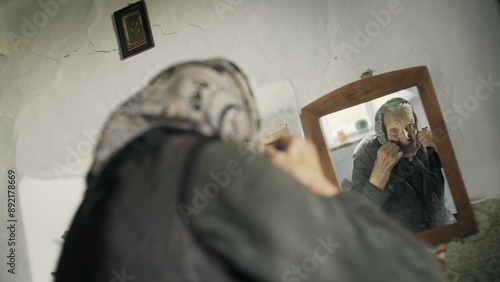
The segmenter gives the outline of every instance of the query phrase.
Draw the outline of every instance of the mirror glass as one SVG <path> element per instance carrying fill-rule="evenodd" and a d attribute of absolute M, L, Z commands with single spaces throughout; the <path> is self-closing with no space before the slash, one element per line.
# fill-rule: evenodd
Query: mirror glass
<path fill-rule="evenodd" d="M 376 203 L 386 212 L 414 232 L 421 238 L 434 245 L 448 242 L 454 238 L 460 238 L 477 233 L 478 229 L 464 182 L 453 149 L 427 66 L 418 66 L 381 74 L 359 80 L 332 91 L 312 102 L 301 109 L 305 130 L 318 149 L 323 170 L 331 182 L 346 191 L 357 192 L 368 200 Z M 380 173 L 371 180 L 373 168 L 380 168 L 380 162 L 376 163 L 379 148 L 383 147 L 401 148 L 405 155 L 400 156 L 387 167 L 377 171 L 390 173 Z M 407 108 L 396 111 L 385 111 L 386 115 L 375 125 L 375 115 L 379 108 L 388 100 L 396 97 L 402 98 L 410 104 L 414 114 Z M 416 140 L 422 139 L 423 145 L 429 129 L 432 133 L 435 144 L 420 146 Z M 399 193 L 400 205 L 392 205 L 389 210 L 385 205 L 386 201 L 396 202 L 392 196 Z M 418 216 L 414 216 L 417 204 L 426 209 Z M 402 120 L 396 126 L 389 120 Z M 441 187 L 438 193 L 428 187 Z M 411 197 L 400 197 L 406 193 L 413 193 Z M 385 158 L 396 153 L 382 153 Z M 423 217 L 425 224 L 417 224 Z M 388 125 L 385 130 L 381 124 Z M 375 138 L 375 132 L 380 133 Z"/>
<path fill-rule="evenodd" d="M 380 107 L 390 99 L 399 97 L 404 99 L 412 105 L 415 114 L 418 118 L 419 126 L 419 131 L 423 128 L 430 128 L 418 91 L 417 87 L 413 86 L 372 100 L 352 107 L 323 116 L 319 120 L 324 139 L 326 143 L 332 161 L 336 171 L 336 176 L 343 191 L 349 191 L 353 189 L 353 179 L 354 159 L 360 154 L 365 144 L 375 137 L 375 114 Z M 437 173 L 441 173 L 444 177 L 444 195 L 440 200 L 449 213 L 450 219 L 436 224 L 435 226 L 419 227 L 408 227 L 413 231 L 418 232 L 449 224 L 456 222 L 457 212 L 449 186 L 446 180 L 444 169 L 441 168 Z M 421 195 L 417 189 L 415 195 Z M 434 184 L 434 189 L 441 189 Z M 406 172 L 405 176 L 409 176 Z"/>

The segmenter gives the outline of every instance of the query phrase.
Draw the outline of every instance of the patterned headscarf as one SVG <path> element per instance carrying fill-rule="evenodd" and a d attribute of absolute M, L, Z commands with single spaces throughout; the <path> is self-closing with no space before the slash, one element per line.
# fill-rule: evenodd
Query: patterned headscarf
<path fill-rule="evenodd" d="M 398 111 L 404 108 L 408 108 L 412 111 L 415 122 L 416 128 L 420 128 L 419 122 L 411 104 L 406 100 L 402 98 L 397 97 L 389 100 L 380 107 L 376 113 L 375 118 L 375 130 L 379 143 L 383 144 L 387 142 L 387 132 L 384 119 L 386 112 L 393 112 Z M 416 141 L 418 142 L 418 138 Z"/>
<path fill-rule="evenodd" d="M 105 124 L 101 137 L 96 150 L 94 162 L 90 171 L 94 175 L 98 174 L 111 157 L 128 143 L 152 128 L 161 126 L 194 131 L 206 136 L 219 136 L 226 141 L 230 140 L 260 149 L 259 130 L 259 120 L 251 89 L 245 76 L 235 64 L 222 59 L 188 62 L 173 66 L 164 71 L 151 81 L 147 87 L 124 103 L 113 113 Z"/>

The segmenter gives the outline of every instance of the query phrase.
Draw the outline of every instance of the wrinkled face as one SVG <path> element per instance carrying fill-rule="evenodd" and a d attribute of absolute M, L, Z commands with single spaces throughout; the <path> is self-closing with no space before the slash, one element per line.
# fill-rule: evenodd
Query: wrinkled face
<path fill-rule="evenodd" d="M 400 147 L 403 152 L 403 157 L 410 157 L 414 156 L 418 148 L 419 142 L 418 143 L 416 123 L 411 110 L 406 108 L 399 111 L 385 113 L 384 118 L 384 122 L 386 127 L 387 133 L 387 140 L 394 142 Z"/>

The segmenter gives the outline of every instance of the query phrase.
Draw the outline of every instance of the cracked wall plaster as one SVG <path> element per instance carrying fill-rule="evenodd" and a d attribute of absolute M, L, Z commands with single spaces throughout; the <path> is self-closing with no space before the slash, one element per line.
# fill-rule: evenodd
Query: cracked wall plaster
<path fill-rule="evenodd" d="M 373 69 L 376 74 L 416 65 L 429 65 L 443 110 L 452 108 L 454 104 L 462 103 L 474 90 L 479 75 L 498 74 L 498 57 L 494 42 L 498 42 L 498 31 L 489 27 L 492 21 L 498 21 L 497 12 L 491 9 L 492 1 L 481 5 L 460 1 L 452 5 L 448 2 L 432 3 L 417 3 L 401 0 L 398 13 L 392 14 L 389 22 L 364 46 L 354 46 L 359 29 L 366 31 L 367 25 L 376 21 L 373 15 L 387 8 L 389 1 L 368 1 L 361 5 L 336 1 L 243 1 L 222 14 L 217 12 L 212 2 L 200 1 L 195 5 L 180 0 L 168 2 L 154 1 L 147 2 L 156 47 L 124 61 L 119 60 L 118 44 L 112 21 L 113 12 L 123 7 L 122 1 L 96 1 L 90 2 L 72 1 L 60 6 L 58 11 L 37 34 L 16 52 L 9 52 L 2 60 L 2 75 L 5 82 L 0 87 L 3 93 L 16 93 L 16 95 L 1 95 L 0 100 L 13 106 L 1 108 L 9 116 L 17 116 L 16 136 L 19 146 L 16 159 L 23 170 L 31 176 L 49 176 L 54 173 L 51 163 L 64 163 L 68 154 L 67 146 L 73 148 L 86 138 L 81 131 L 98 129 L 113 106 L 140 89 L 157 72 L 171 64 L 190 59 L 222 56 L 233 60 L 248 73 L 254 88 L 284 78 L 291 81 L 300 107 L 339 87 L 358 79 L 360 73 L 367 68 Z M 471 118 L 463 121 L 464 126 L 450 133 L 457 148 L 469 147 L 475 135 L 484 135 L 486 130 L 476 127 L 477 119 Z M 6 26 L 19 33 L 20 17 L 30 19 L 41 7 L 31 5 L 25 9 L 15 9 L 8 18 Z M 486 110 L 473 113 L 478 119 L 495 120 L 491 115 L 498 104 L 498 98 L 482 106 Z M 469 157 L 477 163 L 495 163 L 499 154 L 480 153 Z M 356 47 L 360 51 L 347 56 L 342 46 L 346 43 Z M 461 163 L 467 163 L 468 156 L 457 150 Z M 495 141 L 481 140 L 484 147 L 492 145 Z M 87 168 L 82 165 L 74 173 L 79 175 Z M 492 130 L 494 136 L 500 135 L 497 128 Z M 478 50 L 478 54 L 472 56 L 471 50 Z M 489 23 L 478 19 L 490 18 Z M 53 142 L 53 136 L 58 136 L 58 141 Z"/>
<path fill-rule="evenodd" d="M 389 2 L 381 1 L 365 2 L 361 5 L 336 1 L 281 1 L 243 1 L 222 14 L 217 12 L 212 2 L 199 1 L 197 6 L 178 0 L 166 4 L 160 1 L 148 1 L 147 5 L 156 47 L 124 61 L 119 60 L 118 44 L 112 21 L 113 12 L 123 7 L 122 1 L 97 1 L 90 2 L 71 1 L 60 7 L 59 11 L 35 37 L 2 61 L 9 67 L 1 70 L 9 84 L 0 86 L 3 92 L 17 95 L 0 96 L 0 100 L 15 106 L 3 109 L 9 116 L 19 115 L 16 130 L 19 147 L 17 162 L 29 175 L 47 177 L 54 174 L 53 163 L 67 163 L 69 148 L 75 148 L 86 138 L 81 131 L 98 129 L 113 106 L 140 89 L 157 72 L 171 64 L 186 60 L 221 56 L 234 60 L 248 73 L 253 86 L 257 87 L 284 78 L 291 80 L 300 107 L 339 87 L 358 79 L 359 73 L 368 68 L 374 69 L 376 74 L 416 65 L 428 65 L 443 109 L 449 109 L 473 93 L 479 75 L 498 74 L 498 67 L 491 58 L 499 59 L 491 41 L 498 41 L 498 31 L 487 28 L 491 24 L 477 20 L 486 16 L 493 2 L 479 5 L 463 1 L 454 4 L 450 11 L 448 3 L 417 3 L 401 0 L 398 13 L 392 14 L 388 23 L 375 36 L 371 37 L 365 47 L 354 45 L 359 30 L 365 31 L 368 24 L 376 21 L 373 15 L 387 8 Z M 450 133 L 457 148 L 467 147 L 478 132 L 475 119 L 466 119 L 463 126 Z M 40 9 L 31 6 L 25 10 L 16 10 L 10 18 L 7 26 L 14 27 L 21 17 L 29 18 Z M 483 154 L 469 156 L 477 163 L 493 163 L 499 158 L 498 154 Z M 474 112 L 479 119 L 494 120 L 489 113 L 499 101 L 495 100 L 483 106 L 489 110 Z M 355 46 L 359 52 L 346 55 L 342 46 L 346 43 Z M 468 156 L 457 150 L 457 156 L 466 167 Z M 478 50 L 485 56 L 470 56 L 470 50 Z M 73 172 L 80 175 L 87 167 L 83 165 Z M 490 146 L 495 141 L 481 140 L 483 146 Z M 490 11 L 490 18 L 499 20 L 494 11 Z M 497 129 L 493 129 L 494 136 L 500 135 Z M 53 143 L 52 136 L 58 136 L 58 141 Z M 439 12 L 449 9 L 449 13 L 444 14 Z M 46 128 L 42 135 L 39 128 Z"/>
<path fill-rule="evenodd" d="M 500 81 L 500 58 L 497 51 L 500 41 L 498 0 L 475 1 L 462 0 L 422 1 L 399 0 L 401 11 L 391 15 L 390 21 L 360 46 L 355 43 L 360 30 L 366 33 L 366 26 L 377 22 L 373 15 L 385 10 L 393 0 L 359 1 L 241 0 L 224 12 L 215 10 L 214 1 L 146 0 L 155 43 L 155 48 L 121 61 L 111 14 L 127 5 L 125 0 L 67 1 L 47 23 L 15 50 L 7 39 L 0 43 L 0 88 L 0 117 L 8 119 L 9 126 L 1 126 L 2 136 L 9 136 L 15 145 L 9 156 L 0 160 L 2 167 L 15 165 L 21 174 L 29 178 L 57 179 L 61 171 L 63 177 L 84 176 L 91 161 L 93 146 L 103 122 L 115 107 L 147 84 L 151 78 L 166 67 L 185 60 L 224 57 L 234 61 L 247 74 L 254 89 L 284 79 L 290 82 L 300 108 L 331 91 L 359 79 L 360 74 L 369 67 L 377 74 L 418 65 L 428 65 L 443 112 L 470 99 L 479 83 L 478 77 L 492 75 L 494 81 Z M 461 118 L 461 126 L 449 132 L 468 192 L 475 199 L 482 200 L 500 195 L 495 183 L 499 182 L 500 151 L 496 149 L 500 136 L 498 86 L 489 99 L 483 102 L 466 118 Z M 23 18 L 32 19 L 41 7 L 26 0 L 8 2 L 0 7 L 0 35 L 5 39 L 10 32 L 22 34 Z M 355 47 L 360 51 L 346 56 L 345 43 Z M 452 110 L 448 118 L 459 118 L 460 114 Z"/>

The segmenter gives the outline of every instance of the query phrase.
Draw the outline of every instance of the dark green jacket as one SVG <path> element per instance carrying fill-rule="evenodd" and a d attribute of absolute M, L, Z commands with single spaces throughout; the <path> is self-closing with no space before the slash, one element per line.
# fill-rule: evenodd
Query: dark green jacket
<path fill-rule="evenodd" d="M 186 203 L 193 207 L 198 202 L 200 209 L 189 217 L 195 231 L 205 243 L 226 258 L 229 263 L 254 281 L 442 281 L 439 269 L 433 256 L 413 235 L 379 211 L 377 207 L 365 202 L 362 198 L 350 193 L 342 193 L 331 198 L 318 197 L 308 192 L 304 187 L 282 171 L 276 168 L 265 158 L 241 147 L 219 141 L 208 144 L 198 157 L 189 186 L 190 192 Z M 201 194 L 207 200 L 203 203 Z"/>
<path fill-rule="evenodd" d="M 428 150 L 422 146 L 410 162 L 406 157 L 401 159 L 391 172 L 389 181 L 383 191 L 379 189 L 369 182 L 377 154 L 377 150 L 381 145 L 377 139 L 373 139 L 367 143 L 354 160 L 352 179 L 353 183 L 351 191 L 360 194 L 371 202 L 381 207 L 382 211 L 398 221 L 412 231 L 419 232 L 456 222 L 455 218 L 446 207 L 444 201 L 444 178 L 441 165 L 437 154 L 433 149 Z M 410 177 L 419 170 L 422 185 L 419 189 L 412 186 Z"/>
<path fill-rule="evenodd" d="M 64 246 L 57 271 L 56 281 L 86 282 L 93 281 L 141 281 L 152 282 L 193 281 L 269 281 L 441 281 L 440 267 L 427 248 L 410 233 L 378 211 L 376 207 L 349 193 L 343 193 L 332 198 L 314 196 L 292 178 L 274 166 L 264 157 L 237 145 L 203 137 L 193 133 L 185 133 L 155 128 L 128 145 L 111 160 L 99 177 L 88 179 L 89 188 L 73 222 Z"/>

